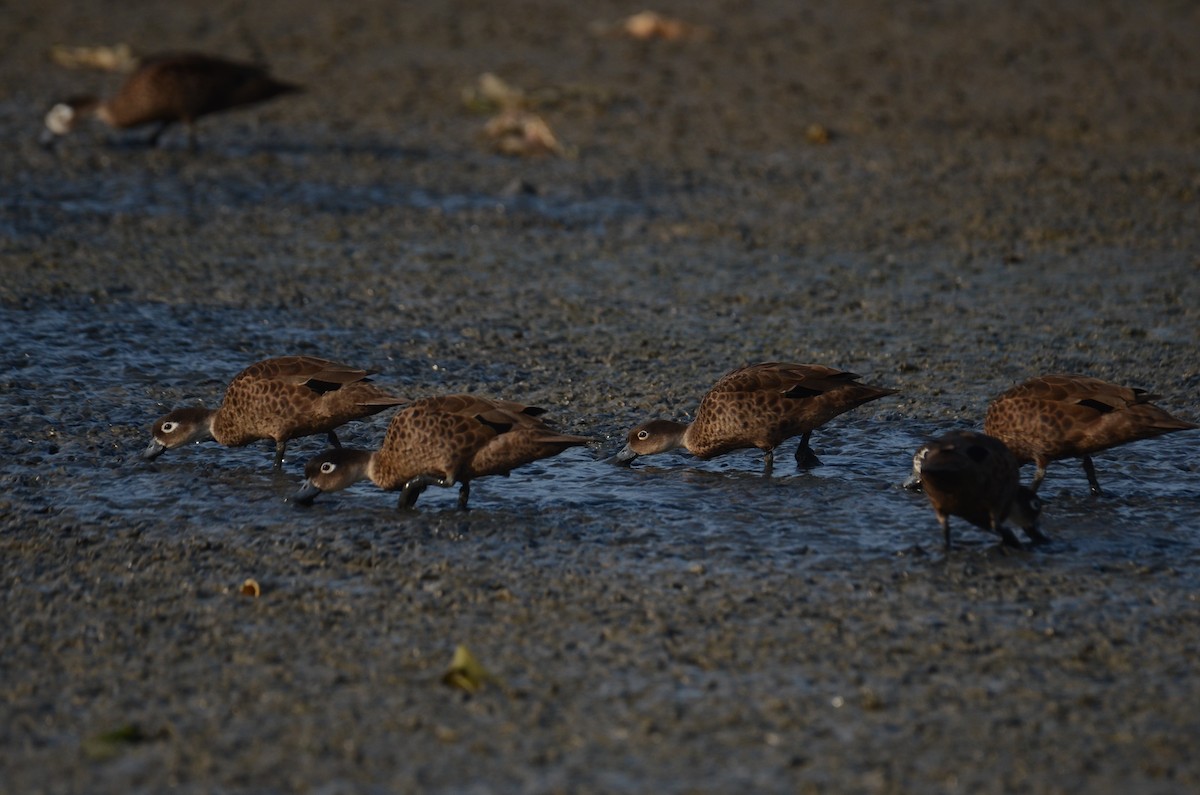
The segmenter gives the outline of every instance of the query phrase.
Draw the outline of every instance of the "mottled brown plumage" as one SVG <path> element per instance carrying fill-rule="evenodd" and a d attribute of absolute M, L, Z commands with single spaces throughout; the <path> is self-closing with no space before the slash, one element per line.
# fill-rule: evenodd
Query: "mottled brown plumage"
<path fill-rule="evenodd" d="M 858 383 L 858 375 L 822 366 L 771 362 L 742 367 L 722 376 L 702 399 L 694 420 L 689 424 L 665 420 L 655 420 L 639 425 L 629 432 L 626 445 L 616 458 L 622 464 L 635 458 L 683 447 L 698 458 L 707 459 L 738 449 L 758 448 L 765 453 L 765 474 L 772 470 L 775 448 L 788 438 L 802 436 L 795 455 L 798 466 L 807 467 L 820 464 L 809 447 L 810 433 L 835 417 L 864 403 L 892 394 L 897 391 Z"/>
<path fill-rule="evenodd" d="M 80 118 L 93 115 L 113 128 L 124 129 L 155 123 L 159 125 L 148 142 L 155 143 L 169 124 L 179 122 L 187 125 L 189 144 L 194 146 L 194 125 L 198 119 L 208 114 L 265 101 L 281 94 L 299 90 L 299 86 L 274 79 L 263 67 L 196 53 L 180 53 L 145 58 L 113 96 L 104 101 L 89 97 L 75 98 L 55 105 L 46 116 L 46 128 L 51 135 L 63 135 L 70 131 Z"/>
<path fill-rule="evenodd" d="M 1044 375 L 1015 386 L 992 401 L 986 415 L 984 431 L 1005 443 L 1020 463 L 1033 462 L 1038 467 L 1031 487 L 1036 491 L 1043 480 L 1048 463 L 1066 458 L 1080 457 L 1093 494 L 1101 494 L 1091 455 L 1112 447 L 1177 431 L 1194 429 L 1200 426 L 1174 417 L 1150 402 L 1158 397 L 1144 390 L 1126 387 L 1085 376 L 1071 375 Z"/>
<path fill-rule="evenodd" d="M 358 480 L 369 479 L 384 490 L 402 490 L 399 505 L 403 508 L 411 507 L 427 485 L 451 486 L 460 483 L 459 507 L 466 509 L 472 480 L 491 475 L 506 475 L 513 469 L 587 443 L 587 438 L 558 433 L 538 418 L 545 410 L 512 402 L 467 395 L 451 395 L 420 399 L 396 414 L 389 426 L 379 452 L 343 449 L 326 451 L 306 464 L 306 481 L 294 499 L 309 503 L 319 492 L 342 490 Z"/>
<path fill-rule="evenodd" d="M 334 430 L 347 422 L 374 414 L 407 401 L 391 395 L 370 381 L 371 372 L 310 356 L 286 356 L 261 361 L 249 366 L 232 380 L 218 409 L 189 408 L 177 409 L 156 421 L 152 429 L 153 438 L 142 457 L 152 459 L 169 449 L 210 438 L 225 446 L 243 446 L 258 440 L 270 439 L 276 442 L 275 467 L 281 467 L 288 439 L 327 433 L 333 446 L 339 444 Z"/>
<path fill-rule="evenodd" d="M 958 516 L 977 526 L 998 534 L 1005 544 L 1020 548 L 1020 542 L 1004 522 L 1011 516 L 1031 540 L 1041 542 L 1048 540 L 1036 527 L 1040 505 L 1034 493 L 1019 483 L 1019 466 L 1014 456 L 1001 441 L 981 433 L 963 430 L 950 432 L 922 446 L 914 457 L 914 471 L 936 514 L 943 531 L 945 548 L 951 547 L 949 516 Z"/>

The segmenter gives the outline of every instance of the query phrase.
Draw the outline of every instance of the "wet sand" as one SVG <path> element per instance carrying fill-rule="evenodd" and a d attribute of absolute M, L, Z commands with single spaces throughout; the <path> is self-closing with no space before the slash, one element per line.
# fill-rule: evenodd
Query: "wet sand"
<path fill-rule="evenodd" d="M 1014 554 L 962 525 L 948 557 L 928 506 L 898 489 L 919 440 L 947 428 L 978 426 L 989 397 L 1033 373 L 1073 370 L 1154 390 L 1173 414 L 1200 419 L 1197 137 L 1200 133 L 1200 13 L 1185 3 L 934 3 L 901 12 L 871 1 L 832 6 L 687 4 L 687 19 L 712 28 L 706 41 L 630 42 L 592 30 L 641 6 L 453 3 L 442 7 L 303 3 L 292 11 L 185 4 L 167 10 L 52 1 L 0 17 L 0 175 L 0 347 L 3 351 L 0 525 L 0 790 L 11 792 L 1130 792 L 1191 792 L 1200 788 L 1197 654 L 1200 641 L 1200 479 L 1193 433 L 1132 446 L 1096 460 L 1108 497 L 1093 501 L 1076 462 L 1054 465 L 1044 486 L 1050 547 Z M 380 369 L 380 380 L 415 395 L 466 389 L 547 406 L 562 429 L 597 437 L 597 446 L 473 488 L 471 513 L 456 513 L 452 493 L 430 491 L 413 514 L 394 512 L 394 497 L 362 486 L 302 510 L 285 502 L 317 440 L 293 444 L 284 473 L 270 472 L 270 448 L 179 450 L 150 465 L 136 461 L 153 418 L 176 404 L 218 400 L 224 382 L 251 360 L 295 351 Z M 772 358 L 849 368 L 902 393 L 847 416 L 813 441 L 825 467 L 761 481 L 753 454 L 706 466 L 675 456 L 628 472 L 599 464 L 629 426 L 651 415 L 680 417 L 725 369 Z M 113 85 L 115 78 L 51 66 L 51 45 L 124 42 L 142 50 L 193 48 L 247 58 L 260 46 L 279 75 L 310 86 L 303 96 L 201 122 L 196 155 L 176 130 L 154 151 L 93 127 L 44 152 L 35 141 L 51 100 Z M 488 70 L 527 90 L 572 156 L 521 160 L 490 154 L 459 92 Z M 440 684 L 456 645 L 465 643 L 502 682 L 471 696 Z M 386 414 L 346 432 L 348 443 L 371 444 L 387 424 Z M 257 600 L 238 592 L 247 576 L 263 586 Z M 812 123 L 831 131 L 828 144 L 807 139 Z"/>

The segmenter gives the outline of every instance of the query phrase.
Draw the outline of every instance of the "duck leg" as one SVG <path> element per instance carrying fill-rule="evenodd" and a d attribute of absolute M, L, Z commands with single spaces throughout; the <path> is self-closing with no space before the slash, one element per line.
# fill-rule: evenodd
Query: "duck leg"
<path fill-rule="evenodd" d="M 1030 489 L 1035 493 L 1037 492 L 1045 476 L 1046 472 L 1047 461 L 1040 459 L 1036 459 L 1036 471 L 1034 476 L 1030 485 Z"/>
<path fill-rule="evenodd" d="M 1033 544 L 1042 544 L 1049 543 L 1051 539 L 1035 526 L 1032 526 L 1023 530 Z"/>
<path fill-rule="evenodd" d="M 276 441 L 275 450 L 274 469 L 282 469 L 287 441 L 286 439 Z"/>
<path fill-rule="evenodd" d="M 807 469 L 822 465 L 820 461 L 810 448 L 809 444 L 812 431 L 808 431 L 803 434 L 795 453 L 795 458 L 799 469 Z"/>
<path fill-rule="evenodd" d="M 398 505 L 398 509 L 405 509 L 412 508 L 420 495 L 429 485 L 437 485 L 441 487 L 449 487 L 453 485 L 454 481 L 443 477 L 427 475 L 422 475 L 413 478 L 406 482 L 401 491 Z"/>
<path fill-rule="evenodd" d="M 1012 530 L 1000 522 L 993 515 L 992 520 L 992 530 L 1000 536 L 1004 545 L 1018 549 L 1023 549 L 1023 546 Z"/>
<path fill-rule="evenodd" d="M 1095 469 L 1092 459 L 1089 455 L 1085 455 L 1081 458 L 1084 470 L 1089 482 L 1091 493 L 1094 496 L 1102 496 L 1103 493 L 1097 479 Z"/>
<path fill-rule="evenodd" d="M 406 483 L 401 492 L 397 507 L 401 510 L 413 509 L 419 497 L 426 487 L 425 482 L 420 478 L 414 478 Z"/>
<path fill-rule="evenodd" d="M 764 458 L 764 462 L 763 477 L 770 477 L 773 471 L 774 457 L 773 449 L 769 449 L 765 451 Z"/>
<path fill-rule="evenodd" d="M 157 127 L 152 132 L 145 142 L 147 146 L 153 148 L 157 147 L 163 134 L 169 125 L 169 122 L 164 121 L 158 123 Z"/>
<path fill-rule="evenodd" d="M 341 448 L 342 446 L 334 430 L 329 430 L 327 437 L 328 443 L 334 448 Z"/>
<path fill-rule="evenodd" d="M 948 552 L 951 548 L 951 534 L 949 522 L 949 514 L 938 513 L 937 517 L 942 528 L 944 540 L 944 549 Z"/>
<path fill-rule="evenodd" d="M 467 505 L 470 493 L 470 481 L 462 481 L 458 498 L 458 509 L 464 511 L 468 510 Z"/>

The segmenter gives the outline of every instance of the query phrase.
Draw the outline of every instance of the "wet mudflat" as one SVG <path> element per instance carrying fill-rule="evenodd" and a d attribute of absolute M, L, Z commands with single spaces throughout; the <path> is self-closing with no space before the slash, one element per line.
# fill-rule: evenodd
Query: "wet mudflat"
<path fill-rule="evenodd" d="M 707 41 L 637 42 L 597 35 L 590 25 L 640 8 L 508 3 L 227 10 L 184 4 L 154 11 L 64 2 L 2 17 L 0 240 L 0 483 L 0 763 L 2 791 L 859 792 L 1189 792 L 1199 787 L 1200 687 L 1200 482 L 1194 433 L 1139 443 L 1096 458 L 1106 498 L 1092 499 L 1078 463 L 1053 464 L 1042 490 L 1049 547 L 1011 553 L 960 522 L 948 557 L 924 498 L 900 490 L 914 447 L 945 428 L 979 426 L 989 397 L 1036 372 L 1077 371 L 1155 390 L 1173 414 L 1200 418 L 1200 293 L 1195 140 L 1200 131 L 1200 16 L 1185 4 L 1064 3 L 933 5 L 906 11 L 864 1 L 819 10 L 769 2 L 740 13 L 718 3 L 689 4 L 688 19 L 712 27 Z M 304 352 L 381 370 L 378 380 L 412 396 L 463 389 L 545 406 L 556 425 L 598 443 L 473 487 L 471 512 L 455 512 L 453 491 L 429 490 L 413 513 L 395 512 L 395 497 L 363 484 L 302 509 L 286 501 L 320 439 L 293 441 L 283 473 L 272 472 L 269 444 L 230 451 L 208 444 L 139 462 L 151 420 L 175 405 L 217 402 L 228 379 L 251 360 Z M 50 153 L 37 148 L 38 119 L 52 99 L 113 85 L 115 78 L 48 65 L 52 44 L 127 42 L 144 49 L 192 47 L 246 57 L 249 30 L 280 75 L 311 86 L 304 96 L 201 123 L 196 155 L 177 132 L 149 151 L 120 135 L 86 129 Z M 650 416 L 682 417 L 729 367 L 766 358 L 829 363 L 903 391 L 839 418 L 813 437 L 823 468 L 796 473 L 786 446 L 769 481 L 751 451 L 704 463 L 668 454 L 620 470 L 602 462 L 630 426 Z M 538 108 L 572 156 L 514 160 L 489 153 L 459 92 L 488 70 L 553 100 Z M 465 643 L 502 682 L 470 696 L 440 684 L 455 646 Z M 343 443 L 369 447 L 383 436 L 386 413 L 342 432 Z M 827 145 L 805 138 L 813 122 L 832 131 Z M 263 586 L 257 599 L 239 593 L 248 576 Z"/>

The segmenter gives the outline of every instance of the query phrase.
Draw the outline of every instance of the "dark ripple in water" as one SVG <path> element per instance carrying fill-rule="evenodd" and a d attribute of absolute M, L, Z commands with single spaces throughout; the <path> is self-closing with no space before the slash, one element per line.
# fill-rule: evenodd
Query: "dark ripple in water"
<path fill-rule="evenodd" d="M 27 310 L 0 309 L 0 341 L 7 373 L 0 385 L 7 452 L 0 473 L 12 502 L 72 516 L 85 523 L 132 523 L 143 517 L 166 523 L 177 531 L 235 538 L 246 532 L 268 532 L 302 539 L 330 533 L 332 527 L 362 543 L 391 545 L 412 537 L 468 539 L 490 555 L 519 554 L 529 546 L 556 540 L 574 544 L 624 545 L 628 566 L 655 566 L 665 560 L 701 561 L 715 568 L 769 560 L 847 570 L 863 559 L 939 552 L 939 529 L 923 497 L 900 490 L 914 448 L 937 429 L 918 423 L 850 415 L 814 436 L 814 446 L 826 465 L 810 472 L 795 472 L 789 444 L 779 452 L 774 478 L 761 478 L 761 455 L 751 450 L 703 463 L 675 453 L 638 461 L 630 470 L 599 461 L 607 451 L 577 449 L 505 477 L 480 480 L 473 488 L 471 513 L 454 511 L 456 489 L 426 491 L 416 512 L 396 512 L 395 497 L 364 483 L 303 509 L 286 501 L 300 480 L 300 462 L 323 444 L 318 438 L 293 441 L 284 474 L 273 472 L 269 444 L 227 451 L 211 443 L 168 453 L 154 463 L 139 461 L 148 425 L 164 406 L 203 397 L 215 403 L 227 379 L 247 362 L 246 341 L 261 350 L 338 349 L 339 333 L 307 328 L 248 313 L 134 304 Z M 1191 460 L 1195 437 L 1179 434 L 1122 448 L 1097 459 L 1100 480 L 1113 496 L 1092 500 L 1077 462 L 1054 464 L 1042 491 L 1048 502 L 1043 524 L 1055 543 L 1030 554 L 1039 565 L 1171 567 L 1200 580 L 1200 540 L 1196 519 L 1200 502 L 1200 476 Z M 958 555 L 994 553 L 991 537 L 955 521 Z M 345 442 L 362 446 L 381 438 L 387 415 L 347 429 Z M 616 436 L 624 429 L 594 429 Z"/>

